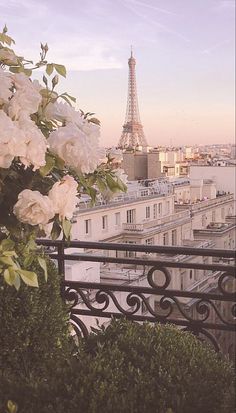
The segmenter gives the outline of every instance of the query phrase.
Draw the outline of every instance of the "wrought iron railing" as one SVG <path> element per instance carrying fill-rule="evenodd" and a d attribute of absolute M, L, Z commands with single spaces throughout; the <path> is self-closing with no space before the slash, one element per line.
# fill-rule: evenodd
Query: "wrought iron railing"
<path fill-rule="evenodd" d="M 220 350 L 232 356 L 235 343 L 235 325 L 236 316 L 235 289 L 236 285 L 235 274 L 235 251 L 184 247 L 149 246 L 132 244 L 119 244 L 96 242 L 73 241 L 69 244 L 62 241 L 39 240 L 38 243 L 47 247 L 49 255 L 58 262 L 58 268 L 60 273 L 65 275 L 62 287 L 64 299 L 70 304 L 71 321 L 77 334 L 87 335 L 90 327 L 96 318 L 100 319 L 125 316 L 131 320 L 167 323 L 172 323 L 199 336 L 210 341 L 214 346 L 216 350 Z M 96 282 L 80 279 L 80 264 L 74 273 L 76 279 L 67 280 L 65 268 L 76 262 L 100 262 L 100 282 Z M 129 277 L 125 276 L 128 270 Z"/>

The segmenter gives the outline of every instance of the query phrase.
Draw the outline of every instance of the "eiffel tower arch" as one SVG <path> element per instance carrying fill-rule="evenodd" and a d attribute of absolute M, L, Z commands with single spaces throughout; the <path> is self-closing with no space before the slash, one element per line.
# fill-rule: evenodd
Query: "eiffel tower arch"
<path fill-rule="evenodd" d="M 118 147 L 122 149 L 131 148 L 135 149 L 137 146 L 141 146 L 144 148 L 148 146 L 144 133 L 142 124 L 141 124 L 138 104 L 138 100 L 136 82 L 136 78 L 135 69 L 136 61 L 133 55 L 132 48 L 131 51 L 131 55 L 128 61 L 129 68 L 128 89 L 127 107 L 125 121 L 123 128 L 122 134 L 118 144 Z"/>

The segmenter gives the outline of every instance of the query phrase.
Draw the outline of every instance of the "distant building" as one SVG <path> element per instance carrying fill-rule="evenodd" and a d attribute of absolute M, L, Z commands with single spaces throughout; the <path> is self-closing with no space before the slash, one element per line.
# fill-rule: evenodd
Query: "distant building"
<path fill-rule="evenodd" d="M 230 155 L 231 159 L 236 159 L 236 145 L 232 145 L 231 148 L 231 154 Z"/>
<path fill-rule="evenodd" d="M 200 176 L 202 179 L 210 179 L 215 183 L 217 195 L 221 195 L 230 193 L 233 194 L 234 200 L 234 215 L 236 210 L 236 165 L 231 164 L 231 165 L 222 166 L 202 165 L 190 165 L 190 181 L 198 180 Z"/>
<path fill-rule="evenodd" d="M 161 176 L 161 162 L 159 161 L 158 152 L 131 151 L 125 151 L 123 154 L 123 160 L 122 167 L 127 175 L 130 181 L 136 180 L 149 179 L 157 178 Z"/>

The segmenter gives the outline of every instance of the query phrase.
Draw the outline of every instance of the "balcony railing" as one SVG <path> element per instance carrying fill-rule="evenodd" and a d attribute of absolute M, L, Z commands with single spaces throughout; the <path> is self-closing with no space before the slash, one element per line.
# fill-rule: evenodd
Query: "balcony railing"
<path fill-rule="evenodd" d="M 189 211 L 183 211 L 173 214 L 169 215 L 152 220 L 145 220 L 147 221 L 140 224 L 130 223 L 124 223 L 123 226 L 123 230 L 125 231 L 129 231 L 140 232 L 146 230 L 144 229 L 149 229 L 158 226 L 160 226 L 172 223 L 176 223 L 176 221 L 183 220 L 189 220 L 190 216 Z"/>
<path fill-rule="evenodd" d="M 235 341 L 235 325 L 236 314 L 235 291 L 236 282 L 235 277 L 235 251 L 231 250 L 226 251 L 213 249 L 182 247 L 149 246 L 129 244 L 117 244 L 97 242 L 71 241 L 69 245 L 62 241 L 39 240 L 38 243 L 47 247 L 49 255 L 58 262 L 59 272 L 65 275 L 65 266 L 77 263 L 77 272 L 81 271 L 79 262 L 89 262 L 88 266 L 95 262 L 99 263 L 105 270 L 106 276 L 100 282 L 80 281 L 80 274 L 76 273 L 76 280 L 67 280 L 65 276 L 62 287 L 64 299 L 70 304 L 71 321 L 77 334 L 86 335 L 95 318 L 100 319 L 125 316 L 130 319 L 139 322 L 144 321 L 166 323 L 172 323 L 201 337 L 206 339 L 212 343 L 216 350 L 222 350 L 226 353 L 232 353 Z M 138 277 L 115 277 L 123 269 L 131 268 Z M 189 288 L 189 281 L 193 274 L 197 274 L 198 288 L 196 288 L 196 280 L 192 279 L 193 288 Z M 177 255 L 192 258 L 187 260 L 172 260 Z M 107 278 L 107 268 L 110 264 L 110 277 Z M 119 266 L 120 270 L 114 270 Z"/>
<path fill-rule="evenodd" d="M 232 202 L 234 201 L 234 197 L 232 194 L 228 194 L 226 195 L 222 195 L 216 198 L 207 200 L 203 200 L 195 203 L 191 203 L 181 204 L 175 203 L 175 206 L 176 210 L 180 210 L 188 208 L 188 209 L 191 208 L 191 211 L 194 212 L 198 212 L 209 207 L 215 206 L 214 207 L 218 206 L 227 202 Z"/>

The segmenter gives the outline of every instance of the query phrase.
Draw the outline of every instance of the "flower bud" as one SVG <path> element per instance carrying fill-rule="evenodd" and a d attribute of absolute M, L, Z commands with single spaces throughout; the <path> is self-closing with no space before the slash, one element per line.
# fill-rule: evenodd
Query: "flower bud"
<path fill-rule="evenodd" d="M 52 84 L 53 88 L 58 84 L 59 80 L 59 79 L 58 75 L 55 75 L 52 80 Z"/>

